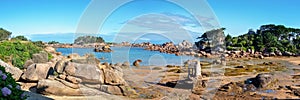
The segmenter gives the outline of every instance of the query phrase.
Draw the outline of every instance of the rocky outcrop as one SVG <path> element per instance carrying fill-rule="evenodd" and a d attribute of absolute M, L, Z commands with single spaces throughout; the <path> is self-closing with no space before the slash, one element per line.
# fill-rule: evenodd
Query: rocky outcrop
<path fill-rule="evenodd" d="M 81 82 L 92 83 L 98 83 L 102 84 L 104 83 L 102 78 L 103 78 L 102 70 L 101 72 L 96 65 L 90 64 L 81 64 L 70 62 L 68 62 L 65 68 L 65 71 L 64 72 L 68 74 L 66 75 L 74 76 L 79 78 L 83 81 Z"/>
<path fill-rule="evenodd" d="M 46 79 L 49 75 L 52 69 L 51 70 L 51 65 L 47 64 L 43 64 L 42 63 L 38 64 L 33 64 L 28 67 L 22 76 L 22 80 L 23 79 L 27 81 L 37 81 L 42 79 Z"/>
<path fill-rule="evenodd" d="M 192 50 L 193 44 L 186 40 L 183 40 L 182 42 L 178 44 L 178 49 L 181 51 L 190 51 L 191 48 Z"/>
<path fill-rule="evenodd" d="M 109 47 L 111 46 L 101 46 L 97 47 L 93 50 L 96 52 L 112 52 L 111 48 Z"/>
<path fill-rule="evenodd" d="M 18 68 L 6 63 L 0 59 L 0 65 L 4 67 L 5 67 L 6 72 L 11 73 L 13 78 L 17 81 L 18 79 L 19 81 L 19 79 L 23 73 L 22 70 L 21 70 Z"/>
<path fill-rule="evenodd" d="M 262 73 L 264 74 L 258 74 L 255 78 L 251 78 L 246 81 L 247 84 L 252 84 L 256 87 L 259 88 L 265 88 L 269 86 L 270 85 L 272 85 L 270 84 L 276 80 L 273 78 L 273 75 L 266 73 Z"/>
<path fill-rule="evenodd" d="M 38 92 L 43 94 L 60 95 L 72 96 L 85 95 L 94 95 L 98 93 L 105 92 L 110 94 L 119 95 L 129 96 L 130 95 L 135 95 L 135 90 L 131 89 L 123 78 L 123 74 L 122 70 L 119 66 L 111 65 L 107 63 L 100 64 L 100 62 L 95 64 L 87 63 L 86 64 L 87 59 L 92 59 L 87 56 L 80 57 L 76 56 L 72 56 L 74 57 L 69 57 L 69 59 L 63 59 L 59 61 L 55 64 L 54 71 L 59 75 L 55 76 L 51 76 L 55 78 L 53 78 L 43 79 L 38 82 L 38 84 L 37 88 Z M 74 59 L 78 60 L 79 58 L 83 60 L 84 61 L 74 61 Z M 134 93 L 134 94 L 130 94 L 130 93 Z"/>

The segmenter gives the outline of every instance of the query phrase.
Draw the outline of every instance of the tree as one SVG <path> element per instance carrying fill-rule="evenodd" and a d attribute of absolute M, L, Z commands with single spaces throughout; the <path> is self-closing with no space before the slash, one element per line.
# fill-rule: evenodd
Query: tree
<path fill-rule="evenodd" d="M 5 40 L 7 40 L 9 37 L 10 39 L 10 37 L 12 33 L 2 28 L 0 28 L 0 41 Z"/>
<path fill-rule="evenodd" d="M 59 44 L 59 42 L 55 41 L 49 41 L 48 44 Z"/>
<path fill-rule="evenodd" d="M 102 37 L 88 36 L 79 36 L 81 37 L 76 38 L 74 42 L 76 44 L 81 44 L 96 43 L 104 43 L 105 42 L 103 38 Z"/>
<path fill-rule="evenodd" d="M 24 41 L 28 41 L 28 39 L 24 36 L 15 36 L 17 37 L 13 37 L 12 40 L 19 40 Z"/>

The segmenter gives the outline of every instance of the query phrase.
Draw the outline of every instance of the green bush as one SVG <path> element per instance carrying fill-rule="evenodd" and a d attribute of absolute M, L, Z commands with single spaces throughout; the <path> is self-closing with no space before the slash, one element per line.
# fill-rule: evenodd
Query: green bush
<path fill-rule="evenodd" d="M 0 66 L 0 77 L 1 75 L 0 80 L 0 100 L 25 100 L 28 96 L 24 94 L 24 92 L 25 91 L 21 90 L 21 86 L 13 79 L 11 74 L 6 72 L 4 67 L 2 66 Z"/>
<path fill-rule="evenodd" d="M 6 62 L 10 62 L 16 67 L 23 69 L 23 66 L 26 60 L 31 59 L 33 54 L 38 53 L 43 49 L 39 47 L 30 42 L 22 42 L 22 43 L 19 41 L 5 41 L 0 43 L 0 59 L 1 59 Z M 48 56 L 51 57 L 51 55 Z"/>
<path fill-rule="evenodd" d="M 15 36 L 17 37 L 13 37 L 12 40 L 19 40 L 24 41 L 28 41 L 28 39 L 24 36 Z"/>

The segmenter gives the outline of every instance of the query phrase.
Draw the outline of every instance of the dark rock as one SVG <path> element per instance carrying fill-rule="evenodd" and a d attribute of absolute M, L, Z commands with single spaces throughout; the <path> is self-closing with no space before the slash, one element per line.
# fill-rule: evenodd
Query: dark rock
<path fill-rule="evenodd" d="M 264 74 L 258 74 L 255 78 L 249 79 L 250 82 L 249 83 L 253 84 L 255 87 L 260 88 L 265 88 L 269 86 L 267 85 L 271 85 L 272 81 L 273 83 L 274 81 L 273 75 L 266 73 L 262 73 Z"/>
<path fill-rule="evenodd" d="M 133 62 L 133 64 L 134 66 L 139 67 L 140 66 L 140 62 L 141 62 L 143 61 L 139 59 Z"/>
<path fill-rule="evenodd" d="M 283 54 L 283 56 L 293 56 L 293 53 L 286 51 L 284 51 Z"/>
<path fill-rule="evenodd" d="M 236 68 L 245 68 L 245 66 L 235 66 L 237 67 L 233 67 Z"/>

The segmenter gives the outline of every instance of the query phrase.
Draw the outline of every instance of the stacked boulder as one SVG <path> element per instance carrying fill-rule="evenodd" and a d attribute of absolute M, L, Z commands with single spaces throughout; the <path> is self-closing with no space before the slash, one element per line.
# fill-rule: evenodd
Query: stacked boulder
<path fill-rule="evenodd" d="M 23 73 L 21 78 L 24 83 L 30 82 L 30 83 L 34 82 L 37 83 L 37 92 L 42 94 L 51 95 L 70 96 L 74 96 L 93 95 L 102 94 L 105 92 L 110 94 L 126 96 L 131 96 L 137 93 L 132 89 L 130 87 L 127 83 L 123 78 L 123 73 L 121 68 L 117 66 L 106 63 L 101 64 L 99 60 L 92 55 L 86 54 L 88 55 L 82 56 L 75 54 L 71 54 L 66 57 L 59 55 L 54 51 L 50 52 L 53 54 L 53 59 L 48 60 L 48 51 L 46 52 L 42 52 L 33 55 L 32 59 L 25 62 L 24 67 Z M 51 48 L 47 50 L 52 50 Z"/>
<path fill-rule="evenodd" d="M 82 95 L 96 95 L 102 92 L 105 92 L 111 94 L 118 95 L 122 95 L 126 96 L 135 94 L 135 90 L 131 89 L 123 78 L 123 73 L 121 68 L 116 66 L 109 65 L 106 63 L 101 64 L 100 61 L 90 56 L 85 56 L 83 57 L 79 57 L 63 59 L 57 62 L 54 68 L 55 75 L 51 78 L 45 79 L 39 81 L 37 87 L 38 92 L 43 94 L 62 95 L 71 95 L 75 96 Z"/>

